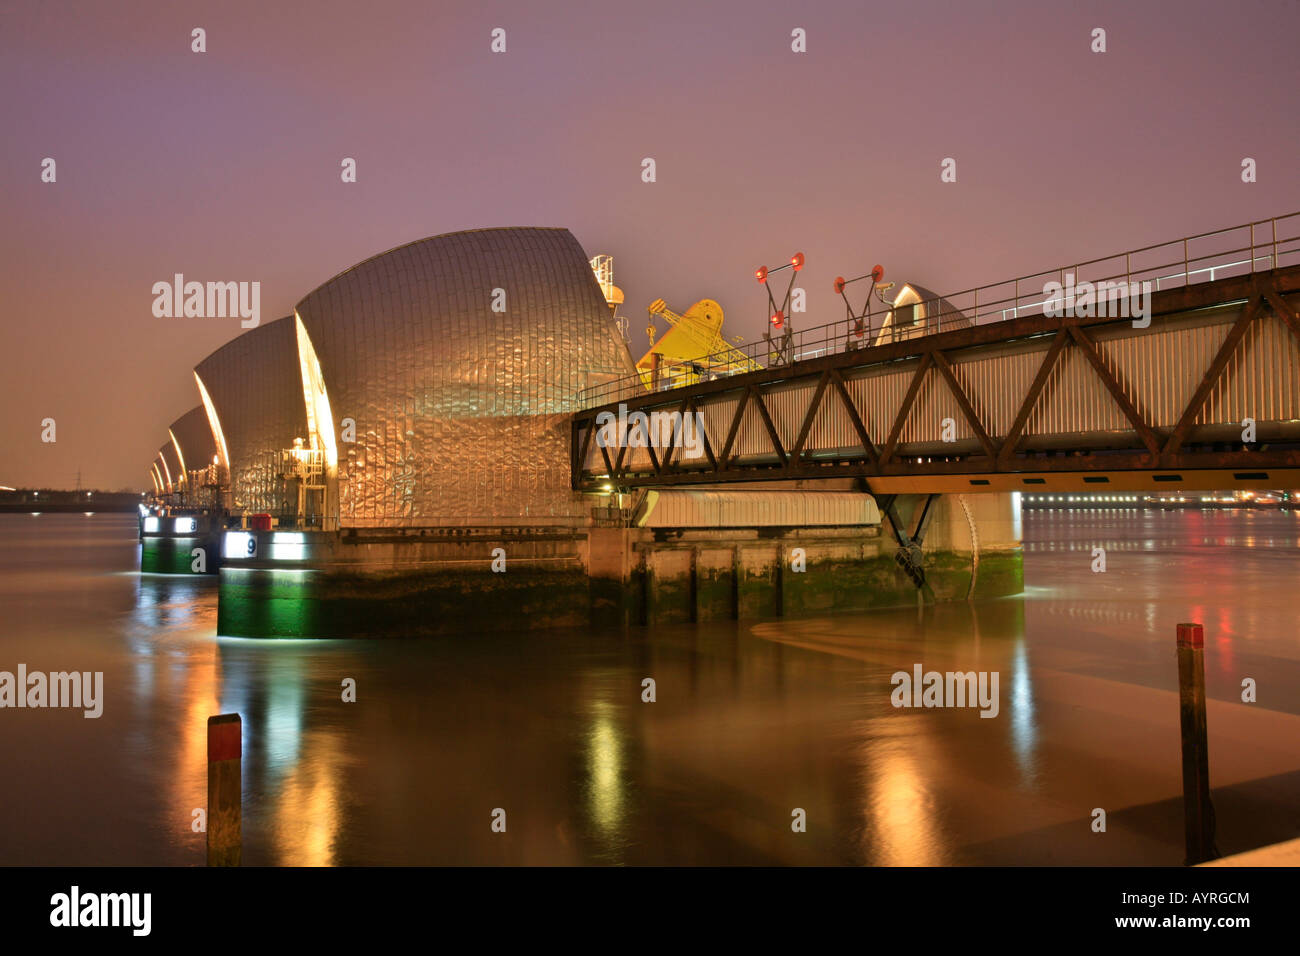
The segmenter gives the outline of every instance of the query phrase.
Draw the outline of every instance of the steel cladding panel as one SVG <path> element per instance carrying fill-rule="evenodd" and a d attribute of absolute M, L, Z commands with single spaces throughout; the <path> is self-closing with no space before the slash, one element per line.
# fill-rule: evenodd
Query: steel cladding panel
<path fill-rule="evenodd" d="M 289 501 L 284 482 L 280 477 L 280 452 L 292 447 L 294 438 L 307 436 L 305 403 L 298 354 L 295 321 L 291 315 L 245 332 L 202 361 L 196 369 L 216 409 L 230 457 L 230 483 L 233 508 L 257 512 L 282 513 L 296 508 L 296 499 Z"/>
<path fill-rule="evenodd" d="M 211 464 L 216 451 L 212 434 L 204 408 L 200 405 L 192 409 L 173 423 L 170 427 L 170 432 L 180 446 L 180 450 L 184 460 L 184 466 L 187 471 L 202 470 Z"/>
<path fill-rule="evenodd" d="M 321 365 L 339 444 L 339 507 L 342 526 L 497 523 L 504 519 L 568 520 L 582 513 L 580 499 L 570 490 L 568 413 L 578 409 L 579 392 L 591 381 L 634 372 L 584 251 L 567 229 L 505 228 L 460 232 L 418 241 L 369 259 L 314 290 L 296 307 Z M 356 442 L 343 442 L 341 421 L 355 420 Z M 493 311 L 494 298 L 504 293 L 504 312 Z"/>
<path fill-rule="evenodd" d="M 637 525 L 652 528 L 794 527 L 877 526 L 882 518 L 873 497 L 859 493 L 802 491 L 715 491 L 674 489 L 650 491 L 651 506 Z"/>

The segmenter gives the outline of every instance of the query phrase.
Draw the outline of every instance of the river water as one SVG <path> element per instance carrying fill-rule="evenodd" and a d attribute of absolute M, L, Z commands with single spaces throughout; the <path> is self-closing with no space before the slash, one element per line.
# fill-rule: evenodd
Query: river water
<path fill-rule="evenodd" d="M 988 602 L 752 624 L 715 623 L 619 633 L 523 630 L 470 639 L 280 642 L 217 638 L 215 580 L 139 574 L 135 519 L 129 515 L 0 515 L 0 671 L 103 671 L 103 715 L 91 720 L 74 710 L 0 709 L 0 864 L 203 864 L 205 835 L 193 831 L 194 810 L 206 804 L 206 717 L 231 711 L 242 714 L 245 864 L 1178 864 L 1183 856 L 1175 627 L 1182 620 L 1205 624 L 1211 772 L 1221 851 L 1229 853 L 1300 836 L 1300 514 L 1289 512 L 1026 512 L 1025 595 Z M 891 676 L 920 664 L 925 672 L 978 671 L 999 676 L 998 714 L 984 719 L 977 708 L 893 707 Z M 347 678 L 356 681 L 356 703 L 341 700 Z M 655 702 L 642 701 L 644 678 L 655 680 Z M 1256 702 L 1241 701 L 1245 679 L 1255 681 Z M 1094 572 L 1094 548 L 1105 549 L 1106 571 Z M 505 833 L 491 828 L 496 810 L 504 811 Z"/>

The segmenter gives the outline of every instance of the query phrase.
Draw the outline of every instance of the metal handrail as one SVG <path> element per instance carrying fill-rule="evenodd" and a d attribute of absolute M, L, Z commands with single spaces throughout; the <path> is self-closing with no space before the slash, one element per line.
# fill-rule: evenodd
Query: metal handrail
<path fill-rule="evenodd" d="M 1044 307 L 1059 300 L 1044 298 L 1045 291 L 1021 292 L 1022 284 L 1030 280 L 1056 281 L 1065 286 L 1067 273 L 1073 275 L 1075 282 L 1116 283 L 1123 278 L 1126 287 L 1153 281 L 1156 291 L 1181 278 L 1183 286 L 1192 284 L 1195 276 L 1208 274 L 1210 282 L 1217 278 L 1216 273 L 1249 265 L 1251 274 L 1257 271 L 1257 263 L 1268 262 L 1266 269 L 1277 268 L 1283 259 L 1294 256 L 1300 263 L 1300 228 L 1292 235 L 1279 234 L 1278 224 L 1289 222 L 1300 227 L 1300 211 L 1294 213 L 1211 231 L 1013 278 L 910 304 L 908 308 L 923 310 L 923 324 L 910 327 L 870 328 L 855 336 L 851 319 L 842 319 L 783 336 L 751 342 L 688 363 L 671 363 L 673 367 L 689 372 L 660 384 L 658 391 L 670 391 L 702 381 L 736 374 L 735 351 L 755 362 L 768 358 L 769 366 L 787 364 L 786 355 L 794 362 L 842 350 L 861 349 L 938 334 L 952 329 L 1044 314 Z M 650 393 L 641 374 L 623 377 L 586 388 L 579 394 L 579 403 L 584 409 Z M 1249 245 L 1194 256 L 1189 244 L 1247 229 Z M 1178 259 L 1133 269 L 1132 257 L 1171 247 L 1180 247 Z M 1083 276 L 1081 269 L 1124 258 L 1124 271 L 1102 276 Z M 1256 240 L 1256 226 L 1268 226 L 1264 239 Z M 1012 285 L 1013 295 L 1000 297 L 996 290 Z M 967 311 L 960 306 L 968 298 L 972 304 Z"/>

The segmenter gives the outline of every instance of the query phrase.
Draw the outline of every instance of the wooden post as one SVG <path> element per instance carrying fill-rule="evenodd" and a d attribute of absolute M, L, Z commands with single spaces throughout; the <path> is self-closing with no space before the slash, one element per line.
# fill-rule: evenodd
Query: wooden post
<path fill-rule="evenodd" d="M 1194 865 L 1219 857 L 1215 842 L 1215 819 L 1209 791 L 1207 719 L 1203 656 L 1204 650 L 1203 626 L 1196 623 L 1179 623 L 1177 627 L 1177 640 L 1186 854 L 1185 865 Z"/>
<path fill-rule="evenodd" d="M 241 834 L 242 814 L 241 797 L 242 723 L 239 714 L 227 714 L 208 718 L 208 803 L 207 826 L 207 866 L 239 866 L 241 862 Z"/>

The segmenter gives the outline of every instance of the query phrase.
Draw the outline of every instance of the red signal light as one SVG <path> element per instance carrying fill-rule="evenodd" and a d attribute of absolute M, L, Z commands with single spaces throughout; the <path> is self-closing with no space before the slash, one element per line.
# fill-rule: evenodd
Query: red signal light
<path fill-rule="evenodd" d="M 883 277 L 885 271 L 883 266 L 879 264 L 876 264 L 871 271 L 873 282 L 880 282 Z"/>
<path fill-rule="evenodd" d="M 755 272 L 755 277 L 758 282 L 762 283 L 766 281 L 768 272 L 767 268 L 764 266 L 760 266 Z"/>
<path fill-rule="evenodd" d="M 846 280 L 842 276 L 836 278 L 834 282 L 834 291 L 838 294 L 842 294 L 846 284 Z"/>
<path fill-rule="evenodd" d="M 779 310 L 771 316 L 770 320 L 773 327 L 777 329 L 783 328 L 784 320 L 784 315 L 782 311 Z"/>
<path fill-rule="evenodd" d="M 796 252 L 791 259 L 791 265 L 796 272 L 802 269 L 805 262 L 805 256 L 800 252 Z"/>

